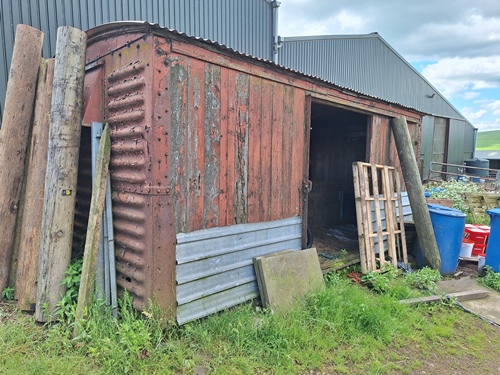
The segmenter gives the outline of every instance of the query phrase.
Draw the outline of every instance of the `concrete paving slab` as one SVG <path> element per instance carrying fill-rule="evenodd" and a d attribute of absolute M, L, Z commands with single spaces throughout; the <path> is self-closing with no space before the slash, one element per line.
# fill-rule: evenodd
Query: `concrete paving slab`
<path fill-rule="evenodd" d="M 256 258 L 255 266 L 257 275 L 261 278 L 259 285 L 261 296 L 265 296 L 263 300 L 264 307 L 269 308 L 275 312 L 280 313 L 285 313 L 295 304 L 297 300 L 312 292 L 318 291 L 324 288 L 322 273 L 317 253 L 315 248 L 305 250 L 282 253 Z"/>
<path fill-rule="evenodd" d="M 273 257 L 294 251 L 298 250 L 284 250 L 254 258 L 253 263 L 259 290 L 262 304 L 265 307 L 269 306 L 269 300 L 267 294 L 267 290 L 265 287 L 265 280 L 263 275 L 262 266 L 262 259 Z"/>
<path fill-rule="evenodd" d="M 479 315 L 500 325 L 500 293 L 484 286 L 478 283 L 476 279 L 468 277 L 454 280 L 448 280 L 437 282 L 438 293 L 451 293 L 463 291 L 478 290 L 485 290 L 489 292 L 488 296 L 485 298 L 460 302 L 467 309 Z"/>

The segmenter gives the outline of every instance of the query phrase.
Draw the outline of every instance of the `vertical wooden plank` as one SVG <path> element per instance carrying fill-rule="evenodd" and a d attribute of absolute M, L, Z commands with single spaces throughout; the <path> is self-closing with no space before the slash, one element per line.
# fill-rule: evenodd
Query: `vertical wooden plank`
<path fill-rule="evenodd" d="M 282 147 L 283 159 L 282 176 L 283 194 L 282 207 L 283 211 L 282 213 L 283 217 L 291 217 L 293 210 L 291 206 L 292 202 L 291 200 L 292 180 L 291 181 L 292 173 L 292 145 L 293 113 L 293 99 L 294 89 L 289 86 L 284 86 L 283 123 L 283 134 Z"/>
<path fill-rule="evenodd" d="M 43 36 L 42 32 L 26 25 L 18 25 L 16 29 L 16 35 L 7 87 L 2 124 L 0 131 L 0 163 L 2 170 L 0 174 L 0 215 L 2 222 L 0 233 L 0 292 L 6 287 L 8 282 L 15 238 L 15 228 L 18 212 L 18 208 L 21 192 L 26 154 L 32 122 L 37 78 L 40 65 Z"/>
<path fill-rule="evenodd" d="M 77 320 L 82 319 L 86 308 L 91 304 L 94 293 L 94 282 L 96 275 L 97 261 L 99 245 L 102 231 L 102 222 L 106 192 L 107 179 L 111 149 L 111 144 L 109 130 L 109 125 L 106 125 L 103 131 L 99 145 L 96 164 L 96 168 L 92 191 L 92 196 L 84 252 L 82 269 L 76 313 Z M 75 337 L 79 334 L 79 326 L 75 324 Z"/>
<path fill-rule="evenodd" d="M 367 273 L 376 269 L 376 263 L 374 247 L 374 241 L 372 236 L 373 232 L 372 222 L 371 218 L 369 183 L 368 185 L 369 180 L 367 172 L 365 169 L 366 164 L 359 162 L 358 165 L 360 189 L 361 203 L 361 207 L 363 214 L 363 228 L 367 261 Z"/>
<path fill-rule="evenodd" d="M 170 67 L 171 83 L 170 96 L 171 108 L 171 140 L 172 144 L 171 157 L 172 163 L 171 170 L 174 200 L 173 198 L 175 216 L 176 230 L 179 232 L 189 232 L 189 226 L 188 216 L 189 208 L 189 189 L 186 164 L 187 164 L 186 152 L 187 146 L 188 116 L 188 62 L 186 57 L 179 57 L 175 59 Z"/>
<path fill-rule="evenodd" d="M 373 115 L 372 116 L 368 116 L 367 121 L 367 135 L 366 142 L 365 161 L 369 163 L 375 163 L 373 155 L 373 149 L 375 144 L 374 140 L 376 136 L 377 136 L 374 127 L 375 129 L 375 122 L 377 118 L 377 116 Z"/>
<path fill-rule="evenodd" d="M 234 215 L 236 224 L 245 223 L 248 221 L 247 207 L 248 187 L 248 136 L 249 106 L 248 100 L 249 98 L 249 76 L 245 73 L 238 73 L 236 77 L 236 113 L 235 142 L 235 191 L 234 204 L 235 210 Z"/>
<path fill-rule="evenodd" d="M 227 88 L 228 110 L 227 148 L 227 181 L 226 185 L 227 193 L 227 225 L 232 225 L 236 223 L 235 216 L 234 202 L 235 200 L 235 168 L 236 128 L 238 119 L 237 118 L 236 86 L 236 72 L 233 70 L 229 70 L 227 80 L 228 84 Z"/>
<path fill-rule="evenodd" d="M 262 173 L 261 190 L 261 194 L 259 210 L 259 215 L 260 221 L 267 221 L 271 220 L 271 189 L 272 153 L 271 141 L 272 133 L 273 90 L 272 82 L 265 80 L 262 83 L 262 93 L 261 97 L 262 105 L 262 119 L 261 142 L 261 169 Z"/>
<path fill-rule="evenodd" d="M 373 199 L 376 219 L 377 229 L 378 247 L 381 266 L 385 263 L 385 257 L 384 253 L 385 251 L 383 241 L 383 232 L 381 214 L 381 208 L 378 184 L 379 186 L 378 175 L 378 171 L 377 167 L 373 164 L 371 164 L 372 187 L 373 193 Z M 385 207 L 387 207 L 387 198 L 386 196 L 382 198 L 385 203 Z M 387 214 L 386 216 L 386 227 L 387 225 Z M 372 220 L 371 215 L 370 216 L 370 220 Z"/>
<path fill-rule="evenodd" d="M 282 174 L 283 164 L 283 120 L 284 122 L 283 109 L 284 94 L 283 90 L 284 86 L 281 84 L 273 83 L 273 101 L 272 124 L 272 134 L 271 138 L 272 156 L 271 162 L 272 166 L 271 175 L 271 220 L 276 220 L 283 217 L 283 178 Z"/>
<path fill-rule="evenodd" d="M 397 262 L 398 258 L 396 250 L 396 236 L 397 224 L 395 223 L 395 219 L 396 215 L 395 211 L 393 182 L 391 178 L 391 173 L 394 169 L 387 166 L 382 167 L 382 175 L 384 194 L 386 201 L 385 213 L 386 219 L 388 249 L 389 256 L 393 259 L 393 265 L 397 267 Z"/>
<path fill-rule="evenodd" d="M 302 185 L 303 175 L 308 172 L 303 170 L 304 166 L 304 161 L 305 131 L 306 124 L 305 119 L 306 108 L 305 99 L 305 93 L 301 90 L 294 88 L 293 103 L 292 130 L 290 135 L 292 140 L 291 155 L 291 165 L 292 169 L 291 186 L 291 205 L 293 209 L 293 215 L 299 215 L 301 210 Z"/>
<path fill-rule="evenodd" d="M 204 229 L 218 226 L 219 208 L 219 192 L 220 190 L 219 181 L 221 158 L 220 146 L 221 138 L 221 67 L 210 64 L 206 64 L 205 71 L 205 112 L 204 131 L 205 145 L 204 166 L 204 201 L 203 224 Z"/>
<path fill-rule="evenodd" d="M 15 291 L 18 309 L 34 311 L 36 298 L 36 285 L 38 273 L 39 252 L 43 207 L 43 199 L 48 148 L 50 117 L 50 109 L 54 71 L 54 59 L 49 59 L 41 64 L 40 72 L 37 87 L 36 102 L 28 168 L 24 212 L 21 233 Z"/>
<path fill-rule="evenodd" d="M 365 238 L 366 234 L 363 222 L 363 215 L 361 195 L 360 191 L 359 170 L 357 163 L 352 164 L 353 173 L 354 193 L 355 197 L 356 213 L 357 225 L 358 231 L 359 247 L 361 267 L 362 273 L 366 273 L 369 268 L 368 265 L 368 259 L 367 259 Z"/>
<path fill-rule="evenodd" d="M 301 244 L 304 249 L 307 247 L 308 218 L 308 195 L 310 190 L 309 181 L 309 171 L 310 149 L 310 140 L 311 118 L 311 112 L 312 100 L 310 95 L 305 96 L 303 134 L 304 140 L 303 144 L 302 165 L 302 176 L 300 192 L 301 202 L 302 230 L 302 235 Z"/>
<path fill-rule="evenodd" d="M 392 130 L 390 130 L 390 142 L 388 146 L 389 152 L 389 160 L 385 163 L 388 165 L 394 167 L 398 170 L 401 170 L 401 166 L 398 154 L 394 137 Z M 418 162 L 417 165 L 419 164 Z"/>
<path fill-rule="evenodd" d="M 250 79 L 249 106 L 249 122 L 248 126 L 249 140 L 249 154 L 248 177 L 248 222 L 259 222 L 259 213 L 260 199 L 262 192 L 261 147 L 262 132 L 262 79 L 252 76 Z"/>
<path fill-rule="evenodd" d="M 204 136 L 205 86 L 205 63 L 196 59 L 189 59 L 188 76 L 188 102 L 187 145 L 186 149 L 187 163 L 187 173 L 189 188 L 189 208 L 188 212 L 189 228 L 190 231 L 198 230 L 203 228 L 204 196 L 204 145 L 205 141 Z"/>
<path fill-rule="evenodd" d="M 228 154 L 228 107 L 229 103 L 228 92 L 228 82 L 229 70 L 223 67 L 220 74 L 221 78 L 220 109 L 221 116 L 220 131 L 220 166 L 219 177 L 220 181 L 219 204 L 219 226 L 224 226 L 228 225 L 227 218 L 228 194 L 227 189 Z"/>
<path fill-rule="evenodd" d="M 393 174 L 393 180 L 395 181 L 396 191 L 399 209 L 399 222 L 401 243 L 402 255 L 403 260 L 405 264 L 408 264 L 407 250 L 406 243 L 405 228 L 404 223 L 403 204 L 401 194 L 401 180 L 398 171 L 394 169 Z"/>
<path fill-rule="evenodd" d="M 51 118 L 44 200 L 37 292 L 37 298 L 35 319 L 39 321 L 46 321 L 54 310 L 57 302 L 65 292 L 65 288 L 61 283 L 71 259 L 71 254 L 77 178 L 82 115 L 82 99 L 86 44 L 86 33 L 74 28 L 65 26 L 58 29 L 54 74 L 54 82 L 51 109 Z"/>

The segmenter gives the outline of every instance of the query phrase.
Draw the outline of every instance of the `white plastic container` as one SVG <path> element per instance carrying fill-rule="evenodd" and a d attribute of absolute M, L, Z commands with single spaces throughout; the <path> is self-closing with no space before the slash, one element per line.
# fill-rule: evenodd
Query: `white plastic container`
<path fill-rule="evenodd" d="M 463 258 L 467 258 L 471 257 L 472 252 L 474 244 L 473 242 L 464 242 L 466 241 L 462 242 L 462 243 L 460 252 L 459 257 Z"/>
<path fill-rule="evenodd" d="M 483 269 L 485 265 L 485 257 L 483 256 L 478 256 L 478 270 L 480 273 Z"/>

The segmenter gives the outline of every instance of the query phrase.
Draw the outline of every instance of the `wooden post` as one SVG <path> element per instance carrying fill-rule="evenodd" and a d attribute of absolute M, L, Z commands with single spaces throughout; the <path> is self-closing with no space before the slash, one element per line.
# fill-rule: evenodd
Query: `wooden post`
<path fill-rule="evenodd" d="M 36 284 L 38 273 L 39 252 L 40 244 L 40 233 L 42 222 L 44 190 L 47 160 L 50 118 L 50 110 L 54 72 L 54 59 L 42 60 L 40 68 L 35 105 L 35 109 L 27 176 L 23 219 L 21 227 L 21 234 L 17 266 L 15 295 L 19 309 L 24 310 L 34 311 L 36 298 Z"/>
<path fill-rule="evenodd" d="M 74 215 L 82 116 L 83 89 L 86 43 L 86 34 L 80 30 L 67 26 L 58 28 L 57 36 L 50 126 L 42 224 L 35 319 L 40 322 L 49 320 L 57 303 L 67 290 L 61 284 L 71 259 Z"/>
<path fill-rule="evenodd" d="M 102 231 L 102 222 L 106 192 L 108 168 L 109 164 L 111 147 L 110 142 L 109 125 L 106 124 L 100 139 L 98 151 L 95 176 L 93 184 L 91 201 L 84 254 L 76 314 L 78 319 L 82 318 L 84 314 L 85 308 L 91 304 L 94 293 L 94 283 L 96 274 L 98 250 Z M 75 327 L 75 335 L 78 335 L 78 329 Z"/>
<path fill-rule="evenodd" d="M 394 136 L 404 178 L 412 211 L 412 214 L 416 229 L 419 242 L 421 248 L 425 263 L 438 271 L 441 267 L 441 260 L 428 209 L 425 199 L 417 164 L 412 145 L 407 124 L 405 117 L 391 119 L 391 126 Z"/>
<path fill-rule="evenodd" d="M 15 235 L 15 228 L 24 171 L 25 160 L 31 126 L 38 72 L 40 64 L 43 39 L 43 32 L 26 25 L 18 25 L 16 29 L 16 35 L 10 71 L 8 80 L 2 127 L 0 131 L 0 216 L 1 220 L 0 231 L 0 292 L 7 286 L 11 264 Z"/>

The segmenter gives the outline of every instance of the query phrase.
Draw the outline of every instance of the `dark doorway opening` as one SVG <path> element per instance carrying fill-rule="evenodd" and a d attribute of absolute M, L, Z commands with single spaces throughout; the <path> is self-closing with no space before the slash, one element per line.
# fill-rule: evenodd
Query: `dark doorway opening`
<path fill-rule="evenodd" d="M 318 253 L 331 250 L 337 251 L 353 249 L 358 249 L 352 163 L 358 161 L 366 161 L 368 124 L 370 119 L 368 115 L 321 103 L 311 102 L 311 114 L 309 178 L 312 182 L 312 189 L 308 197 L 308 226 L 314 237 L 313 245 L 318 249 Z"/>

